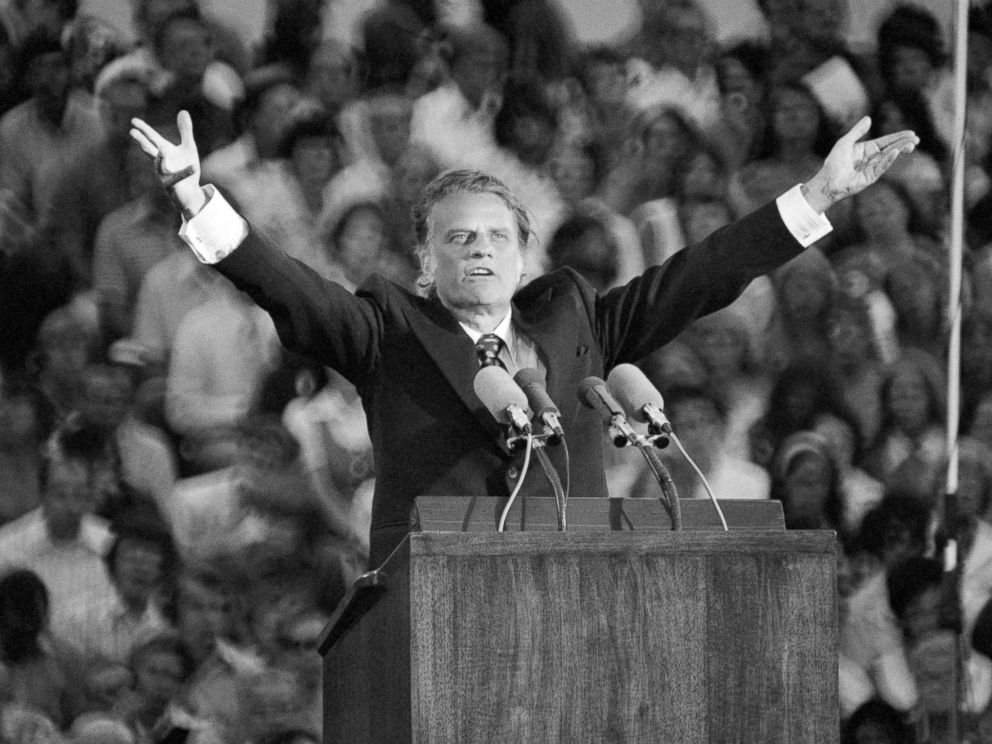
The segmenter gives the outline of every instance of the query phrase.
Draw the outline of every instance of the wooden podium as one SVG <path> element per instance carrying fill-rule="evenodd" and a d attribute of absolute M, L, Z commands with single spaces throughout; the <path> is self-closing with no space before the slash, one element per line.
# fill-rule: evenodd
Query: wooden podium
<path fill-rule="evenodd" d="M 419 499 L 420 514 L 411 533 L 382 567 L 363 576 L 348 592 L 325 631 L 320 650 L 324 657 L 324 742 L 390 744 L 588 743 L 641 742 L 648 744 L 816 744 L 838 742 L 835 536 L 830 532 L 785 532 L 778 503 L 756 502 L 755 510 L 779 514 L 754 524 L 747 503 L 724 501 L 731 531 L 714 530 L 695 501 L 683 501 L 684 531 L 663 530 L 664 514 L 657 503 L 602 499 L 578 506 L 571 502 L 569 532 L 553 532 L 554 517 L 541 506 L 522 532 L 519 518 L 507 533 L 494 533 L 491 520 L 498 499 Z"/>

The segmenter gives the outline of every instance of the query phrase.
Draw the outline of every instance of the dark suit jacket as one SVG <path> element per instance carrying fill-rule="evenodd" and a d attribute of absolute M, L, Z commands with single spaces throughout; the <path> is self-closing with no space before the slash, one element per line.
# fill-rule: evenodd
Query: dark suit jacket
<path fill-rule="evenodd" d="M 371 563 L 377 566 L 406 533 L 413 499 L 419 495 L 509 495 L 521 456 L 505 450 L 501 429 L 474 394 L 473 381 L 479 367 L 471 340 L 439 301 L 417 296 L 375 275 L 352 294 L 293 260 L 252 233 L 239 248 L 218 264 L 218 268 L 271 315 L 283 344 L 339 371 L 357 386 L 367 414 L 377 474 L 372 516 Z M 607 495 L 603 466 L 604 424 L 597 413 L 581 406 L 575 389 L 587 375 L 604 377 L 615 364 L 639 360 L 676 336 L 693 319 L 731 303 L 751 280 L 797 255 L 802 248 L 788 232 L 773 202 L 646 272 L 625 286 L 599 296 L 577 273 L 566 269 L 541 276 L 522 288 L 513 299 L 513 318 L 517 328 L 534 342 L 548 371 L 548 392 L 560 409 L 571 458 L 571 496 L 599 497 Z M 552 494 L 539 468 L 532 468 L 520 494 Z M 548 450 L 564 481 L 564 458 L 560 447 Z"/>

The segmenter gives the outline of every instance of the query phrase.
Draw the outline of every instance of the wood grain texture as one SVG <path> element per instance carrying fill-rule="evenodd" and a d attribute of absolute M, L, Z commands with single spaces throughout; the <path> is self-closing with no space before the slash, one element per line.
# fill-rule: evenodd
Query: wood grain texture
<path fill-rule="evenodd" d="M 405 715 L 389 714 L 394 728 L 361 729 L 329 712 L 325 725 L 346 727 L 341 737 L 325 735 L 325 741 L 445 743 L 554 742 L 601 744 L 612 742 L 766 742 L 834 744 L 837 740 L 835 545 L 832 533 L 655 533 L 591 534 L 411 534 L 395 561 L 409 567 L 409 599 L 390 608 L 387 592 L 360 623 L 339 638 L 325 657 L 326 674 L 364 679 L 409 675 L 405 694 L 389 699 L 390 686 L 363 685 L 372 696 L 364 702 L 381 717 L 388 707 L 406 708 Z M 388 609 L 406 613 L 400 628 L 374 613 Z M 347 684 L 327 679 L 328 688 L 340 695 Z M 349 663 L 327 665 L 333 653 Z M 349 699 L 348 705 L 362 705 L 361 697 Z"/>

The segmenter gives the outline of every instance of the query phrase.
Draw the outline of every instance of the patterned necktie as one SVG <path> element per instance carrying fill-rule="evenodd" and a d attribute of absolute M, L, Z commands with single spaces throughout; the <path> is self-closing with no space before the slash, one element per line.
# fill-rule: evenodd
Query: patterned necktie
<path fill-rule="evenodd" d="M 496 366 L 506 369 L 505 365 L 499 358 L 499 354 L 504 345 L 503 341 L 500 337 L 493 333 L 486 333 L 475 344 L 476 353 L 479 359 L 481 367 Z"/>

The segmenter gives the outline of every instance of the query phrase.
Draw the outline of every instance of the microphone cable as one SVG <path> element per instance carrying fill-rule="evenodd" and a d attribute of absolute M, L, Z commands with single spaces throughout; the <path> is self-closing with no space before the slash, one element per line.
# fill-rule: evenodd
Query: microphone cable
<path fill-rule="evenodd" d="M 635 444 L 647 462 L 662 490 L 663 498 L 660 500 L 672 521 L 672 531 L 682 530 L 682 522 L 681 507 L 676 487 L 667 469 L 660 459 L 653 446 L 642 437 L 639 437 Z"/>
<path fill-rule="evenodd" d="M 569 478 L 569 461 L 567 444 L 565 444 L 566 480 L 567 485 L 563 488 L 559 475 L 544 448 L 539 444 L 535 449 L 538 460 L 541 464 L 546 476 L 554 491 L 556 503 L 559 531 L 567 531 L 567 519 L 566 515 L 568 495 L 570 487 Z"/>
<path fill-rule="evenodd" d="M 720 520 L 723 531 L 730 531 L 721 508 L 704 474 L 695 462 L 689 455 L 683 446 L 678 436 L 673 431 L 670 436 L 672 442 L 674 442 L 684 458 L 688 462 L 700 479 L 708 496 L 714 507 Z"/>
<path fill-rule="evenodd" d="M 516 485 L 502 511 L 498 526 L 498 532 L 505 532 L 505 523 L 509 512 L 517 496 L 521 489 L 529 469 L 534 440 L 532 431 L 528 431 L 526 435 L 527 440 L 524 458 L 524 462 Z"/>

